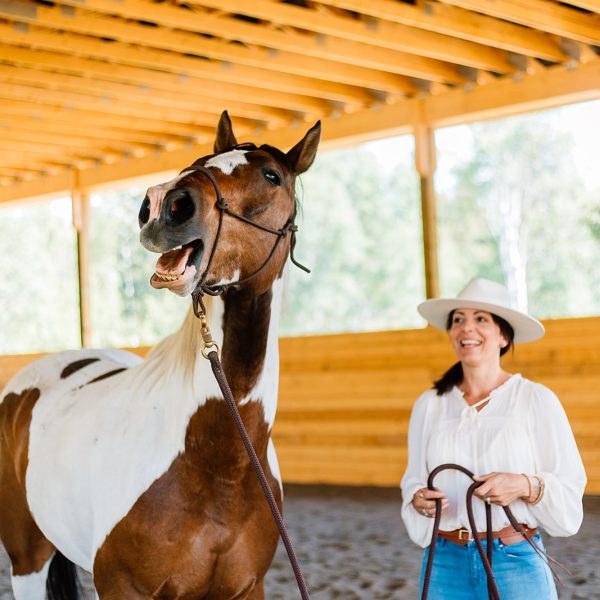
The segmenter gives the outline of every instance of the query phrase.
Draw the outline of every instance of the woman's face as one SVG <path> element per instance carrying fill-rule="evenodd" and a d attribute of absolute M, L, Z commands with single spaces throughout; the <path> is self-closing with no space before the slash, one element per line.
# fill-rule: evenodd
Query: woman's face
<path fill-rule="evenodd" d="M 449 332 L 450 339 L 455 353 L 463 365 L 470 366 L 476 366 L 499 363 L 499 350 L 508 343 L 490 313 L 481 310 L 464 308 L 455 310 L 452 316 L 451 326 Z"/>

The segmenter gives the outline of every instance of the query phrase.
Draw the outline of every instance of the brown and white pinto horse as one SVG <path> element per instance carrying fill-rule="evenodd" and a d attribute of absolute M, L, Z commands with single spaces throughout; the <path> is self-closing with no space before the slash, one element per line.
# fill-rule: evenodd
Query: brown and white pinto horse
<path fill-rule="evenodd" d="M 160 343 L 144 362 L 123 350 L 85 350 L 49 355 L 30 364 L 9 382 L 0 402 L 0 537 L 12 562 L 12 584 L 16 600 L 44 600 L 48 577 L 50 597 L 76 598 L 75 591 L 60 585 L 59 566 L 72 573 L 73 562 L 92 572 L 98 597 L 103 600 L 203 600 L 263 599 L 263 579 L 273 557 L 278 537 L 269 509 L 209 365 L 201 354 L 200 324 L 190 312 L 180 330 Z M 232 211 L 269 229 L 282 229 L 295 215 L 295 178 L 312 164 L 318 145 L 321 127 L 317 123 L 287 155 L 271 146 L 237 145 L 228 115 L 224 113 L 218 126 L 214 155 L 202 158 L 172 181 L 150 188 L 140 212 L 141 242 L 149 250 L 161 253 L 151 284 L 185 296 L 192 292 L 202 277 L 209 286 L 241 281 L 207 304 L 209 325 L 222 350 L 222 364 L 251 439 L 279 503 L 281 499 L 281 481 L 270 434 L 276 410 L 278 379 L 277 335 L 283 270 L 290 248 L 290 235 L 275 247 L 273 234 L 225 214 L 219 241 L 205 276 L 219 221 L 214 185 L 198 165 L 208 168 Z"/>

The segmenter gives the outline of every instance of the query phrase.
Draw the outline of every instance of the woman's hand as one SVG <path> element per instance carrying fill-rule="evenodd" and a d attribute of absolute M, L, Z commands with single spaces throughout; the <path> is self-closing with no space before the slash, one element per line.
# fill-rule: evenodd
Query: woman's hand
<path fill-rule="evenodd" d="M 530 490 L 529 484 L 527 479 L 523 474 L 491 472 L 493 473 L 473 477 L 475 481 L 484 482 L 474 492 L 475 495 L 488 502 L 502 506 L 506 506 L 519 498 L 527 500 L 529 498 Z"/>
<path fill-rule="evenodd" d="M 445 494 L 436 488 L 435 490 L 430 490 L 427 488 L 420 488 L 414 495 L 412 501 L 413 507 L 423 516 L 432 518 L 435 517 L 436 511 L 436 506 L 435 499 L 442 499 L 441 513 L 448 508 L 449 502 Z"/>

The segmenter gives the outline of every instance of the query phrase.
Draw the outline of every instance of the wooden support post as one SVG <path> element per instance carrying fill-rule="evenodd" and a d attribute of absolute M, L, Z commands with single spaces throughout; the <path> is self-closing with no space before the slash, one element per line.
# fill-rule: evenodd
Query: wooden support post
<path fill-rule="evenodd" d="M 80 337 L 82 347 L 89 347 L 91 343 L 90 308 L 89 245 L 90 212 L 89 197 L 88 193 L 75 186 L 71 193 L 72 205 L 73 225 L 76 231 L 78 263 L 78 279 L 80 323 Z"/>
<path fill-rule="evenodd" d="M 440 296 L 438 260 L 436 202 L 434 184 L 434 175 L 436 164 L 434 129 L 420 119 L 414 126 L 416 168 L 420 177 L 420 183 L 422 214 L 424 265 L 425 271 L 426 293 L 427 298 L 435 298 Z"/>

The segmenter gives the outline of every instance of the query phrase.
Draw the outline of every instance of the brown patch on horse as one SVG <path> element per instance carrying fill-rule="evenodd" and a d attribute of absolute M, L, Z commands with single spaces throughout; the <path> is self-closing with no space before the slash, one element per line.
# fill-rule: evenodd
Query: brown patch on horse
<path fill-rule="evenodd" d="M 278 533 L 259 483 L 224 401 L 210 398 L 191 418 L 186 435 L 185 450 L 175 459 L 170 467 L 138 500 L 127 515 L 115 526 L 97 553 L 94 565 L 95 585 L 101 597 L 114 598 L 132 597 L 189 600 L 205 599 L 220 600 L 263 598 L 263 578 L 272 560 L 278 541 Z M 250 402 L 238 408 L 279 505 L 281 501 L 279 484 L 270 471 L 267 459 L 268 431 L 261 402 Z M 130 587 L 135 580 L 135 591 Z"/>
<path fill-rule="evenodd" d="M 255 385 L 261 373 L 264 362 L 268 338 L 268 331 L 271 314 L 272 291 L 270 289 L 265 293 L 259 296 L 250 295 L 242 293 L 229 294 L 226 299 L 223 320 L 224 332 L 222 364 L 234 397 L 238 400 L 247 396 Z"/>
<path fill-rule="evenodd" d="M 0 513 L 0 536 L 12 563 L 13 575 L 26 575 L 40 570 L 54 552 L 54 547 L 43 535 L 35 523 L 28 507 L 25 488 L 25 477 L 28 461 L 29 431 L 33 407 L 41 395 L 38 388 L 29 388 L 19 394 L 9 393 L 0 405 L 0 505 L 3 509 Z"/>
<path fill-rule="evenodd" d="M 99 358 L 88 358 L 75 361 L 66 366 L 61 373 L 60 378 L 64 379 L 68 377 L 77 371 L 91 364 L 100 360 Z"/>
<path fill-rule="evenodd" d="M 124 368 L 120 368 L 112 370 L 97 377 L 86 383 L 85 385 L 87 385 L 106 379 L 124 371 L 127 370 L 127 367 L 122 367 Z"/>

